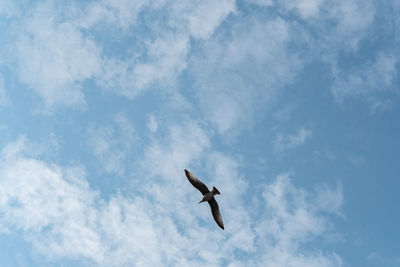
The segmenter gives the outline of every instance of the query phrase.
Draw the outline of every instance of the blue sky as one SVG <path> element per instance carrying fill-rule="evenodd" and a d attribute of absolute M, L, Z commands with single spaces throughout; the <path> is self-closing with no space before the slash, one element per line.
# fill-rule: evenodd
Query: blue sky
<path fill-rule="evenodd" d="M 400 266 L 400 244 L 398 207 L 400 130 L 399 116 L 400 2 L 393 0 L 307 0 L 281 1 L 267 0 L 139 1 L 117 0 L 87 1 L 19 1 L 3 0 L 0 4 L 0 235 L 0 266 L 366 266 Z M 209 186 L 216 186 L 222 194 L 217 197 L 226 230 L 220 230 L 213 220 L 207 204 L 197 205 L 202 196 L 188 183 L 183 171 L 188 168 Z"/>

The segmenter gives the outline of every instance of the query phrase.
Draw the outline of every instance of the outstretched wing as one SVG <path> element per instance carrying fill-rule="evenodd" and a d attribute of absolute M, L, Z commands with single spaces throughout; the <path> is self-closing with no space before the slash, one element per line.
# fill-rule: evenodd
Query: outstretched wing
<path fill-rule="evenodd" d="M 185 168 L 185 173 L 190 183 L 196 188 L 204 195 L 210 192 L 206 185 L 201 182 L 197 177 L 187 170 Z"/>
<path fill-rule="evenodd" d="M 221 213 L 220 212 L 218 204 L 214 197 L 208 201 L 208 202 L 211 208 L 212 214 L 217 224 L 223 229 L 224 229 L 224 227 Z"/>

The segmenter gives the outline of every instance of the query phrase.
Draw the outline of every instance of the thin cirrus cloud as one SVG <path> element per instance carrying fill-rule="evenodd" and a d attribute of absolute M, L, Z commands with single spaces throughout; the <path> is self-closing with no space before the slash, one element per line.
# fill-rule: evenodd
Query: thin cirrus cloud
<path fill-rule="evenodd" d="M 305 26 L 313 32 L 308 36 L 312 38 L 317 37 L 312 41 L 316 43 L 312 46 L 316 51 L 320 51 L 324 54 L 317 56 L 323 56 L 323 58 L 328 58 L 335 59 L 339 51 L 357 50 L 360 42 L 368 32 L 369 28 L 373 23 L 375 18 L 375 7 L 372 1 L 362 1 L 358 0 L 348 1 L 337 0 L 333 1 L 319 0 L 308 1 L 304 0 L 281 2 L 283 8 L 289 12 L 293 12 L 299 15 L 307 24 Z"/>
<path fill-rule="evenodd" d="M 109 173 L 115 173 L 119 175 L 125 175 L 125 167 L 128 155 L 137 141 L 138 138 L 135 130 L 125 115 L 119 114 L 115 116 L 112 124 L 108 125 L 93 125 L 88 129 L 87 138 L 87 143 L 96 159 L 99 164 L 99 170 Z"/>
<path fill-rule="evenodd" d="M 0 76 L 0 108 L 3 108 L 11 105 L 11 102 L 8 96 L 7 97 L 5 86 L 3 77 Z"/>
<path fill-rule="evenodd" d="M 256 226 L 256 230 L 260 237 L 262 244 L 269 244 L 268 252 L 263 255 L 261 260 L 264 266 L 340 266 L 343 264 L 340 256 L 333 252 L 311 251 L 303 251 L 301 247 L 305 241 L 320 236 L 324 233 L 329 232 L 329 225 L 319 213 L 322 211 L 331 211 L 324 207 L 315 205 L 310 193 L 294 186 L 291 182 L 287 172 L 278 176 L 274 182 L 266 186 L 262 193 L 263 198 L 265 202 L 266 211 Z M 340 196 L 340 191 L 329 191 L 329 193 Z M 334 198 L 333 203 L 339 202 Z M 333 199 L 327 199 L 328 203 Z M 340 200 L 338 205 L 341 206 Z"/>
<path fill-rule="evenodd" d="M 308 139 L 312 137 L 312 131 L 308 129 L 302 128 L 300 128 L 296 133 L 292 134 L 286 134 L 279 132 L 276 134 L 275 139 L 273 142 L 274 149 L 277 151 L 282 152 L 286 150 L 291 149 L 297 146 L 304 144 L 307 140 Z"/>
<path fill-rule="evenodd" d="M 103 75 L 97 78 L 96 83 L 106 90 L 118 95 L 132 99 L 153 85 L 162 81 L 173 86 L 177 76 L 186 66 L 186 57 L 188 49 L 188 43 L 189 39 L 186 35 L 170 33 L 147 44 L 146 60 L 139 61 L 135 62 L 135 59 L 127 60 L 121 60 L 117 58 L 105 58 L 103 62 Z"/>
<path fill-rule="evenodd" d="M 187 66 L 187 58 L 190 47 L 190 38 L 204 40 L 208 39 L 223 20 L 231 13 L 235 11 L 234 1 L 228 0 L 226 1 L 199 1 L 196 5 L 178 2 L 172 2 L 167 4 L 156 2 L 147 6 L 143 12 L 153 12 L 159 9 L 167 11 L 165 24 L 169 25 L 163 27 L 150 25 L 148 31 L 158 37 L 151 39 L 143 39 L 138 42 L 145 46 L 143 54 L 138 55 L 144 59 L 138 60 L 134 58 L 128 61 L 110 58 L 105 61 L 105 71 L 103 77 L 100 78 L 100 84 L 110 89 L 114 90 L 115 85 L 117 85 L 116 93 L 132 98 L 141 92 L 155 84 L 168 84 L 174 86 L 177 77 Z"/>
<path fill-rule="evenodd" d="M 293 10 L 303 18 L 306 19 L 310 17 L 317 16 L 320 10 L 321 6 L 326 4 L 324 0 L 298 0 L 294 1 L 280 1 L 279 4 L 285 9 L 289 11 Z"/>
<path fill-rule="evenodd" d="M 4 0 L 0 5 L 0 15 L 5 17 L 7 18 L 11 17 L 17 13 L 19 12 L 19 10 L 18 3 L 17 5 L 14 1 L 8 0 Z"/>
<path fill-rule="evenodd" d="M 232 32 L 225 38 L 224 33 L 215 36 L 204 46 L 204 50 L 195 54 L 191 60 L 189 68 L 190 73 L 194 78 L 194 90 L 198 97 L 200 107 L 207 119 L 218 129 L 219 133 L 223 134 L 236 129 L 239 125 L 250 121 L 256 111 L 262 106 L 266 105 L 274 98 L 278 91 L 291 82 L 303 64 L 296 53 L 289 53 L 287 48 L 291 43 L 296 34 L 290 24 L 279 18 L 263 20 L 257 18 L 243 23 L 239 21 L 233 25 Z"/>
<path fill-rule="evenodd" d="M 46 111 L 50 111 L 58 106 L 81 106 L 85 104 L 85 98 L 82 89 L 82 82 L 99 74 L 101 67 L 100 49 L 94 41 L 86 37 L 73 25 L 54 16 L 55 10 L 51 4 L 43 3 L 38 5 L 30 15 L 19 25 L 21 30 L 17 35 L 17 40 L 16 49 L 18 65 L 18 73 L 21 81 L 28 85 L 36 94 L 42 98 Z"/>
<path fill-rule="evenodd" d="M 369 62 L 362 67 L 351 71 L 348 73 L 342 72 L 338 72 L 336 76 L 335 83 L 332 88 L 332 92 L 336 100 L 339 104 L 343 104 L 347 98 L 358 98 L 364 101 L 371 106 L 371 110 L 373 111 L 390 108 L 392 104 L 390 96 L 396 93 L 395 83 L 398 72 L 396 66 L 398 59 L 396 56 L 385 53 L 380 53 L 373 62 Z"/>
<path fill-rule="evenodd" d="M 75 23 L 81 27 L 88 29 L 94 26 L 99 23 L 103 23 L 113 25 L 119 28 L 126 30 L 137 22 L 137 17 L 140 12 L 150 1 L 145 0 L 137 1 L 119 0 L 115 1 L 107 0 L 100 1 L 90 2 L 83 7 L 85 8 L 79 9 L 75 9 L 71 12 L 76 16 Z"/>

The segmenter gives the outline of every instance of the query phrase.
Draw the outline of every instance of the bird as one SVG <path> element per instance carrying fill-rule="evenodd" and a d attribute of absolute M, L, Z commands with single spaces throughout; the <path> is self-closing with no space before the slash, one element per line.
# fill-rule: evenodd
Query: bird
<path fill-rule="evenodd" d="M 186 169 L 185 170 L 185 174 L 190 183 L 196 188 L 203 194 L 203 197 L 199 203 L 206 202 L 206 201 L 209 203 L 211 210 L 214 219 L 220 228 L 221 227 L 224 231 L 224 226 L 222 216 L 220 212 L 218 204 L 214 197 L 215 195 L 219 195 L 220 193 L 216 187 L 214 186 L 210 192 L 206 185 L 199 180 L 195 175 Z"/>

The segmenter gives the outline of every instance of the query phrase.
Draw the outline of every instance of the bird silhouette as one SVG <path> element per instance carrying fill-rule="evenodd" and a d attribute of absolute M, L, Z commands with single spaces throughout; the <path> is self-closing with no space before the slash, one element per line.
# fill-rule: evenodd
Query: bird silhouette
<path fill-rule="evenodd" d="M 215 200 L 214 196 L 220 193 L 217 188 L 213 187 L 211 193 L 209 190 L 206 185 L 199 180 L 194 174 L 185 169 L 185 173 L 190 183 L 202 193 L 203 197 L 199 203 L 199 204 L 206 201 L 209 203 L 213 217 L 217 224 L 223 229 L 224 229 L 224 227 L 222 218 L 217 201 Z"/>

